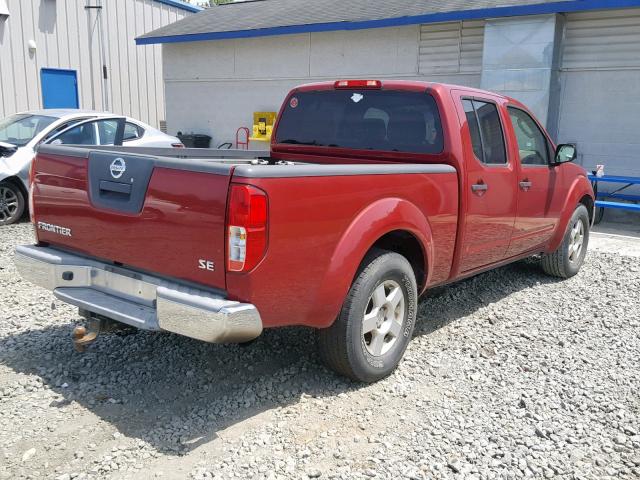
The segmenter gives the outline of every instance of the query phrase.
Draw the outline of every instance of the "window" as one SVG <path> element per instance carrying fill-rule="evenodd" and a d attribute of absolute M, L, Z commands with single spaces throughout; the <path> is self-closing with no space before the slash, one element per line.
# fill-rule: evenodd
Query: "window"
<path fill-rule="evenodd" d="M 42 139 L 42 142 L 45 142 L 54 136 L 58 133 L 62 131 L 76 123 L 78 123 L 84 120 L 86 120 L 86 118 L 77 118 L 63 123 L 52 130 Z"/>
<path fill-rule="evenodd" d="M 93 123 L 87 123 L 72 128 L 54 139 L 50 144 L 79 145 L 96 145 L 96 141 L 95 128 Z"/>
<path fill-rule="evenodd" d="M 486 164 L 506 164 L 507 162 L 503 132 L 496 104 L 475 100 L 464 99 L 463 103 L 474 153 L 479 160 Z"/>
<path fill-rule="evenodd" d="M 513 126 L 518 145 L 520 161 L 522 165 L 548 165 L 549 161 L 549 151 L 546 138 L 534 120 L 525 111 L 512 107 L 507 107 Z"/>
<path fill-rule="evenodd" d="M 113 120 L 100 120 L 96 123 L 98 127 L 100 138 L 100 145 L 114 145 L 118 126 L 119 120 L 111 119 Z M 140 139 L 145 131 L 142 128 L 135 124 L 127 121 L 124 126 L 123 137 L 123 142 Z"/>
<path fill-rule="evenodd" d="M 473 149 L 475 155 L 479 160 L 483 161 L 482 143 L 480 135 L 479 127 L 476 116 L 474 107 L 472 101 L 468 100 L 463 100 L 463 105 L 465 112 L 469 130 Z"/>
<path fill-rule="evenodd" d="M 58 118 L 48 116 L 24 114 L 11 115 L 0 120 L 0 141 L 12 144 L 20 147 L 25 145 L 35 136 Z"/>
<path fill-rule="evenodd" d="M 137 125 L 130 122 L 126 122 L 125 124 L 123 137 L 123 141 L 129 141 L 138 139 L 142 137 L 144 132 L 142 128 Z"/>
<path fill-rule="evenodd" d="M 100 145 L 114 145 L 118 126 L 118 120 L 98 120 L 96 124 L 98 128 L 100 140 Z"/>
<path fill-rule="evenodd" d="M 397 151 L 412 153 L 437 154 L 443 150 L 443 132 L 437 107 L 433 98 L 426 93 L 396 90 L 365 90 L 348 89 L 301 92 L 297 92 L 288 100 L 277 130 L 276 142 L 284 144 L 335 147 L 365 150 Z"/>

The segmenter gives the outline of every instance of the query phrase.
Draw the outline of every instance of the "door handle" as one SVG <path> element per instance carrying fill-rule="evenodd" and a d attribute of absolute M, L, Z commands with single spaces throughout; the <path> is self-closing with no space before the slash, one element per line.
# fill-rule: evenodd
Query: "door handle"
<path fill-rule="evenodd" d="M 477 183 L 471 185 L 471 188 L 474 193 L 479 193 L 486 192 L 488 189 L 488 185 L 484 183 Z"/>
<path fill-rule="evenodd" d="M 528 191 L 531 187 L 532 186 L 532 182 L 527 179 L 524 180 L 519 182 L 519 184 L 520 188 L 524 191 Z"/>

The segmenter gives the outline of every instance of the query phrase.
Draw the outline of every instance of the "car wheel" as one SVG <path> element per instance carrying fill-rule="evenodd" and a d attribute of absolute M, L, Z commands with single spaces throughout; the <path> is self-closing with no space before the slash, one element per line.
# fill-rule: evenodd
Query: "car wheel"
<path fill-rule="evenodd" d="M 357 381 L 371 383 L 388 376 L 398 365 L 412 336 L 417 312 L 417 286 L 414 271 L 406 258 L 396 253 L 382 250 L 375 250 L 367 258 L 352 285 L 338 317 L 329 328 L 319 330 L 317 338 L 320 355 L 326 365 L 338 373 Z"/>
<path fill-rule="evenodd" d="M 25 206 L 24 196 L 19 188 L 11 182 L 4 181 L 0 183 L 0 225 L 6 225 L 13 224 L 21 218 L 24 212 Z"/>
<path fill-rule="evenodd" d="M 561 245 L 554 253 L 543 255 L 541 265 L 546 274 L 562 278 L 568 278 L 578 273 L 584 261 L 586 255 L 589 239 L 589 217 L 587 209 L 584 205 L 579 205 L 574 212 L 569 222 Z"/>

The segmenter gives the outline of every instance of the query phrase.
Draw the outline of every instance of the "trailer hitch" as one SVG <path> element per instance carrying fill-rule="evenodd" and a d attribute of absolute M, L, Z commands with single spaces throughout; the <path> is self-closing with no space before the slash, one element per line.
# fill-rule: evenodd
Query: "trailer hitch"
<path fill-rule="evenodd" d="M 79 325 L 75 327 L 72 336 L 72 338 L 75 350 L 82 353 L 86 350 L 87 345 L 95 341 L 99 334 L 104 329 L 105 319 L 88 316 L 86 320 L 86 325 Z"/>
<path fill-rule="evenodd" d="M 73 331 L 72 338 L 73 343 L 76 350 L 81 353 L 85 351 L 88 345 L 94 342 L 101 333 L 109 333 L 134 330 L 130 327 L 109 318 L 81 309 L 79 311 L 81 316 L 85 318 L 85 324 L 76 326 Z"/>

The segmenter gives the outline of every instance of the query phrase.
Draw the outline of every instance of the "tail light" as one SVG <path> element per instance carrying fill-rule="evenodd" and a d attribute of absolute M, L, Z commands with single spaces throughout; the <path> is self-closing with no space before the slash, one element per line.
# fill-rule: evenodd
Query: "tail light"
<path fill-rule="evenodd" d="M 334 88 L 339 89 L 348 89 L 352 88 L 367 89 L 380 89 L 382 86 L 382 82 L 379 80 L 339 80 L 334 83 Z"/>
<path fill-rule="evenodd" d="M 173 148 L 185 148 L 185 145 L 182 143 L 173 143 L 171 144 Z"/>
<path fill-rule="evenodd" d="M 230 190 L 227 216 L 228 220 L 227 227 L 228 242 L 227 247 L 227 270 L 233 272 L 249 271 L 255 267 L 264 256 L 267 244 L 267 215 L 268 205 L 266 193 L 255 187 L 248 185 L 232 185 Z"/>
<path fill-rule="evenodd" d="M 28 181 L 28 189 L 29 187 L 28 195 L 28 205 L 30 218 L 31 222 L 35 225 L 35 221 L 34 202 L 33 197 L 34 193 L 35 171 L 35 165 L 36 161 L 35 156 L 31 162 L 29 170 Z"/>

